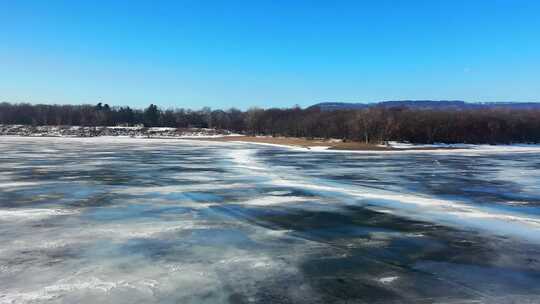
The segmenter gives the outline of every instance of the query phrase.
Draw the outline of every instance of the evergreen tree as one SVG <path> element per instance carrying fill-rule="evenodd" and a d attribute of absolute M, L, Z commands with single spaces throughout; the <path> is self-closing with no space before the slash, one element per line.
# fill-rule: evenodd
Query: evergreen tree
<path fill-rule="evenodd" d="M 152 104 L 147 108 L 145 109 L 144 114 L 144 123 L 145 127 L 153 127 L 158 126 L 160 115 L 160 111 L 156 105 Z"/>

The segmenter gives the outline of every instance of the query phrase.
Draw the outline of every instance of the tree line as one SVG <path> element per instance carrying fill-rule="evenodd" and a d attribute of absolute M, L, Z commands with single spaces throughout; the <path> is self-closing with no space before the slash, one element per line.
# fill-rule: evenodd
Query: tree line
<path fill-rule="evenodd" d="M 224 129 L 244 134 L 317 138 L 333 138 L 370 143 L 382 143 L 388 141 L 406 141 L 414 143 L 540 143 L 540 110 L 529 110 L 505 108 L 452 110 L 446 109 L 416 109 L 405 107 L 369 107 L 364 109 L 324 111 L 316 107 L 305 109 L 297 107 L 281 109 L 276 108 L 266 109 L 253 108 L 246 111 L 236 109 L 222 110 L 212 110 L 206 107 L 200 110 L 178 109 L 161 109 L 153 104 L 145 109 L 133 109 L 129 107 L 112 107 L 106 104 L 88 105 L 41 105 L 0 103 L 0 124 L 50 125 L 111 126 L 123 125 L 127 126 L 140 125 L 147 127 L 206 128 Z"/>

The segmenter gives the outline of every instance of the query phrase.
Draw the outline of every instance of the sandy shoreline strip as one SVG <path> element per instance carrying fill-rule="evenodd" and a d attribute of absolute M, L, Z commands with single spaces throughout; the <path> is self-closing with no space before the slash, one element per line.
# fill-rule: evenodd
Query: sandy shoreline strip
<path fill-rule="evenodd" d="M 397 150 L 395 148 L 371 144 L 367 144 L 359 142 L 345 142 L 338 140 L 312 139 L 287 137 L 256 136 L 226 136 L 228 137 L 210 138 L 202 138 L 200 140 L 226 142 L 236 142 L 253 143 L 294 147 L 317 150 L 321 149 L 332 150 L 349 150 L 372 151 L 386 151 Z"/>
<path fill-rule="evenodd" d="M 479 145 L 469 144 L 445 144 L 419 145 L 404 143 L 391 142 L 387 145 L 366 144 L 361 142 L 356 142 L 350 141 L 344 142 L 339 140 L 313 139 L 285 137 L 257 136 L 226 136 L 228 137 L 208 138 L 195 139 L 200 140 L 218 142 L 245 143 L 296 149 L 304 151 L 325 152 L 364 153 L 465 153 L 481 154 L 500 153 L 540 153 L 540 145 L 530 144 L 500 145 L 489 145 L 483 144 Z"/>

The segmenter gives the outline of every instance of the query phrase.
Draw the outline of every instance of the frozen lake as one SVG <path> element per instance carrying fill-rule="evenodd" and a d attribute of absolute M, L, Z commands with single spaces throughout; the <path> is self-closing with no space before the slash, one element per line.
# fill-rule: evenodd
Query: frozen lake
<path fill-rule="evenodd" d="M 503 150 L 376 153 L 342 153 L 297 151 L 293 149 L 245 144 L 174 140 L 115 138 L 32 138 L 0 137 L 0 303 L 540 303 L 540 148 L 511 153 Z"/>

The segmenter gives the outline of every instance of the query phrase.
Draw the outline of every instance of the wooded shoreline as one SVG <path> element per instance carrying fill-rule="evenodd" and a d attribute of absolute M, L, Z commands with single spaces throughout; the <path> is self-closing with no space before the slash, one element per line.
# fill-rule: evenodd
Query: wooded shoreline
<path fill-rule="evenodd" d="M 280 109 L 276 108 L 268 109 L 253 108 L 245 111 L 235 109 L 223 110 L 213 110 L 206 108 L 197 111 L 186 109 L 161 109 L 153 104 L 143 110 L 132 109 L 128 107 L 111 107 L 107 105 L 39 105 L 0 103 L 0 124 L 39 126 L 77 126 L 88 127 L 121 126 L 125 127 L 140 126 L 145 128 L 160 127 L 179 129 L 204 129 L 221 130 L 251 136 L 269 136 L 273 137 L 338 139 L 357 144 L 346 144 L 342 147 L 356 146 L 360 141 L 367 145 L 376 145 L 391 141 L 425 144 L 441 143 L 490 144 L 540 143 L 540 109 L 485 108 L 465 109 L 422 109 L 402 107 L 371 107 L 363 109 L 324 111 L 319 108 L 302 109 L 298 107 Z"/>

